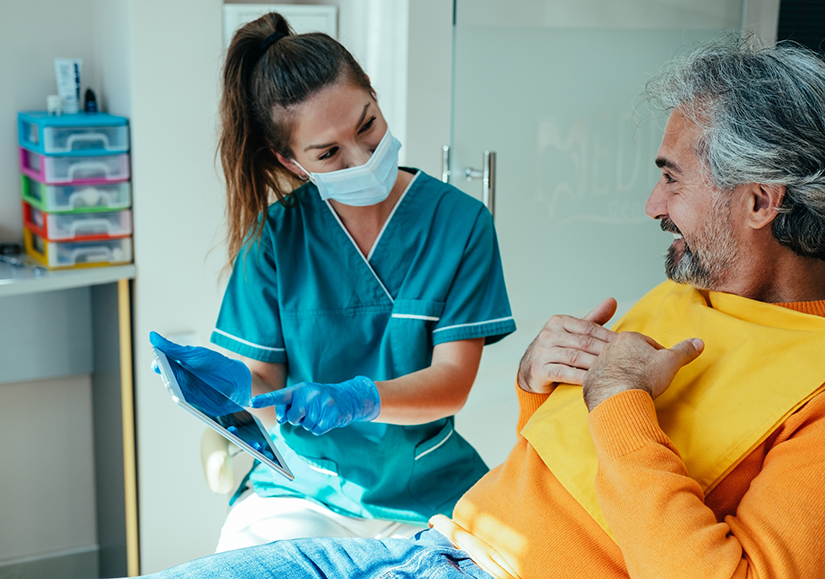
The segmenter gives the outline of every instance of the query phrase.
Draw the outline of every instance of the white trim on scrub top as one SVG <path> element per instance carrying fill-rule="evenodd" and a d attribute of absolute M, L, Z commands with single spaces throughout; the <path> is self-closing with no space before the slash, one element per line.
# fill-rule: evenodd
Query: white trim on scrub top
<path fill-rule="evenodd" d="M 228 333 L 215 327 L 213 330 L 213 332 L 223 335 L 233 340 L 248 346 L 263 350 L 270 351 L 280 352 L 285 351 L 285 348 L 276 348 L 259 345 L 248 341 Z"/>
<path fill-rule="evenodd" d="M 505 321 L 514 319 L 511 315 L 507 317 L 501 318 L 471 323 L 459 324 L 445 327 L 434 330 L 432 333 L 434 333 L 450 329 L 465 327 L 475 326 Z"/>
<path fill-rule="evenodd" d="M 412 319 L 416 319 L 428 321 L 439 321 L 440 317 L 429 316 L 423 315 L 409 314 L 393 313 L 390 317 L 397 318 Z"/>

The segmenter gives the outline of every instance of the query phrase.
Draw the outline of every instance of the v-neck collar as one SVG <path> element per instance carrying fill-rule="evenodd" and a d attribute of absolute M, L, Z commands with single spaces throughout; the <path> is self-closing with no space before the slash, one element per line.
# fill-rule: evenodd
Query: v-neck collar
<path fill-rule="evenodd" d="M 352 247 L 372 274 L 379 285 L 392 303 L 394 303 L 394 299 L 372 266 L 359 248 L 349 232 L 344 225 L 337 213 L 331 205 L 328 200 L 324 200 L 325 204 L 343 232 L 351 242 Z"/>
<path fill-rule="evenodd" d="M 369 261 L 398 209 L 407 197 L 407 193 L 411 190 L 421 172 L 417 170 L 407 187 L 397 201 L 382 227 L 367 256 L 361 252 L 353 238 L 328 200 L 323 201 L 332 217 L 349 240 L 352 248 L 363 263 L 368 269 L 391 303 L 394 303 L 394 299 L 382 280 Z"/>
<path fill-rule="evenodd" d="M 374 242 L 366 258 L 367 262 L 370 262 L 375 251 L 384 233 L 400 205 L 401 205 L 408 192 L 410 191 L 421 172 L 420 171 L 416 171 L 409 183 L 393 207 Z"/>

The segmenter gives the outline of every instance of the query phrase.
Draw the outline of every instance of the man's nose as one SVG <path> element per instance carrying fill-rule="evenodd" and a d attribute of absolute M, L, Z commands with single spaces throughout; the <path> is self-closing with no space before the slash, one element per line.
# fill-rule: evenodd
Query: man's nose
<path fill-rule="evenodd" d="M 654 219 L 659 219 L 667 215 L 667 211 L 665 197 L 661 180 L 655 186 L 648 199 L 645 206 L 645 214 Z"/>

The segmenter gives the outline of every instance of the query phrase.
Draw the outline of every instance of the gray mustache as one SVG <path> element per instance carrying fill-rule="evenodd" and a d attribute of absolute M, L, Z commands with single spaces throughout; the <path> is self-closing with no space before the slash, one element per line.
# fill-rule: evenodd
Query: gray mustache
<path fill-rule="evenodd" d="M 681 231 L 678 228 L 673 222 L 673 221 L 668 218 L 664 218 L 660 220 L 660 226 L 663 231 L 672 233 L 676 233 L 681 235 Z"/>

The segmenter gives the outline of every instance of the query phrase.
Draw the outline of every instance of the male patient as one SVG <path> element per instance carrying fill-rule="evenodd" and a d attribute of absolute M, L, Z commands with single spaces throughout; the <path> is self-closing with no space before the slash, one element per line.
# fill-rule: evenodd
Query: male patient
<path fill-rule="evenodd" d="M 670 114 L 656 162 L 662 173 L 645 210 L 675 237 L 666 257 L 667 281 L 642 298 L 611 331 L 603 327 L 616 310 L 610 298 L 583 319 L 559 315 L 551 319 L 524 355 L 518 374 L 519 416 L 517 444 L 504 464 L 491 471 L 459 501 L 452 520 L 440 515 L 415 540 L 314 539 L 283 542 L 203 558 L 165 572 L 174 577 L 549 577 L 600 578 L 821 577 L 825 570 L 825 237 L 825 65 L 810 51 L 787 46 L 762 49 L 716 42 L 674 63 L 647 86 L 649 101 Z"/>

